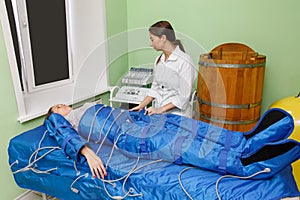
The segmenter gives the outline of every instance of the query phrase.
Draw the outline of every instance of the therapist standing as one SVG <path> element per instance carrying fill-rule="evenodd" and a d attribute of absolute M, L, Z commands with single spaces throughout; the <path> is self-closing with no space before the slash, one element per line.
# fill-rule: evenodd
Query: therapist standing
<path fill-rule="evenodd" d="M 180 41 L 176 39 L 175 33 L 171 25 L 168 21 L 160 21 L 149 27 L 150 45 L 157 51 L 162 51 L 162 53 L 156 60 L 154 67 L 154 78 L 151 89 L 143 101 L 137 106 L 129 110 L 131 111 L 135 110 L 139 111 L 146 107 L 147 105 L 155 100 L 151 107 L 147 108 L 145 112 L 149 115 L 156 114 L 166 113 L 166 112 L 180 115 L 188 117 L 191 117 L 192 113 L 191 107 L 189 103 L 193 85 L 196 77 L 196 70 L 193 61 L 189 55 L 185 53 L 185 51 Z"/>

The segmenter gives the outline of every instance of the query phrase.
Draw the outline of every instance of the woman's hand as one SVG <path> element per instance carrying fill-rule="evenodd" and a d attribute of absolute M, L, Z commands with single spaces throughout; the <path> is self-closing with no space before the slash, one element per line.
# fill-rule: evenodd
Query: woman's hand
<path fill-rule="evenodd" d="M 103 180 L 105 175 L 106 177 L 107 173 L 106 170 L 102 162 L 102 161 L 96 154 L 93 150 L 86 146 L 85 146 L 81 149 L 80 153 L 86 158 L 92 174 L 93 178 L 94 178 L 98 177 L 96 178 L 100 179 L 100 176 Z"/>
<path fill-rule="evenodd" d="M 148 114 L 150 116 L 154 114 L 161 114 L 165 112 L 165 111 L 164 107 L 154 108 L 155 107 L 150 107 L 145 110 L 145 115 Z"/>

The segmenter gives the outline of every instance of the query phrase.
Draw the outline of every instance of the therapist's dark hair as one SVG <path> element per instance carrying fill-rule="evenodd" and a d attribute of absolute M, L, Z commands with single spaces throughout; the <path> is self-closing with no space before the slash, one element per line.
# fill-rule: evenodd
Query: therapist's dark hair
<path fill-rule="evenodd" d="M 184 52 L 185 52 L 184 48 L 180 40 L 176 39 L 175 32 L 171 24 L 167 21 L 159 21 L 154 24 L 148 29 L 150 33 L 156 36 L 161 37 L 163 36 L 161 35 L 165 35 L 167 39 L 168 40 L 172 42 L 176 45 L 178 45 L 180 49 Z"/>

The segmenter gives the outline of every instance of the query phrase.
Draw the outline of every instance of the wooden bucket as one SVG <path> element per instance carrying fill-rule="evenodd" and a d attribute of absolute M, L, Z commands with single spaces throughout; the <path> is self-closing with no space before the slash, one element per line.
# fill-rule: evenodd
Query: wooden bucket
<path fill-rule="evenodd" d="M 208 54 L 200 55 L 198 78 L 197 98 L 195 118 L 204 121 L 223 127 L 230 130 L 247 132 L 252 129 L 258 121 L 260 117 L 264 76 L 266 57 L 257 53 L 247 46 L 239 43 L 226 43 L 215 48 Z"/>

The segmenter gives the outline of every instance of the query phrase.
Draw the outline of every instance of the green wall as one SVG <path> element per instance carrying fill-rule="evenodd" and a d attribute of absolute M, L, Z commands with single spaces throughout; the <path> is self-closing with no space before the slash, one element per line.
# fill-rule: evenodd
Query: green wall
<path fill-rule="evenodd" d="M 106 0 L 106 14 L 108 43 L 109 69 L 110 74 L 109 77 L 111 86 L 118 83 L 119 79 L 122 75 L 128 71 L 128 66 L 127 45 L 128 47 L 127 40 L 127 5 L 126 1 L 122 0 Z"/>
<path fill-rule="evenodd" d="M 144 27 L 148 27 L 158 20 L 166 19 L 170 21 L 176 31 L 184 34 L 190 40 L 192 40 L 208 52 L 218 45 L 229 42 L 237 42 L 245 44 L 261 54 L 266 55 L 267 61 L 265 74 L 262 111 L 266 110 L 273 102 L 284 97 L 296 95 L 300 92 L 299 75 L 300 77 L 300 67 L 297 59 L 300 52 L 300 0 L 289 0 L 285 1 L 277 0 L 254 0 L 250 1 L 232 0 L 187 0 L 183 1 L 179 0 L 129 0 L 127 5 L 128 9 L 128 30 Z M 140 62 L 143 57 L 149 58 L 149 49 L 129 54 L 129 63 L 134 65 Z M 199 60 L 199 56 L 202 52 L 195 52 L 190 52 L 196 64 Z M 152 50 L 152 60 L 154 60 L 154 50 Z M 149 41 L 147 34 L 145 40 Z M 133 40 L 129 40 L 129 44 L 133 42 Z"/>
<path fill-rule="evenodd" d="M 120 78 L 128 69 L 129 65 L 152 64 L 158 53 L 149 47 L 149 38 L 146 29 L 156 21 L 163 19 L 169 20 L 186 46 L 186 50 L 192 55 L 196 64 L 200 54 L 209 51 L 216 46 L 228 42 L 239 42 L 247 45 L 259 53 L 267 56 L 267 60 L 263 98 L 263 110 L 266 110 L 271 103 L 283 97 L 295 95 L 300 92 L 299 83 L 300 67 L 297 61 L 297 57 L 300 52 L 300 14 L 299 10 L 300 0 L 290 0 L 284 1 L 276 0 L 252 1 L 230 0 L 151 0 L 106 0 L 106 7 L 110 79 L 112 85 L 117 84 Z M 8 165 L 7 149 L 10 138 L 24 131 L 43 123 L 41 118 L 20 125 L 16 120 L 18 114 L 2 30 L 0 26 L 0 93 L 1 97 L 0 110 L 0 133 L 1 137 L 0 144 L 0 177 L 1 199 L 13 199 L 24 191 L 17 186 L 14 181 Z M 103 97 L 107 99 L 107 94 Z"/>
<path fill-rule="evenodd" d="M 21 124 L 17 122 L 18 113 L 17 108 L 10 71 L 6 51 L 2 29 L 2 24 L 0 30 L 0 94 L 1 98 L 0 109 L 0 138 L 1 136 L 0 145 L 0 178 L 1 198 L 10 200 L 23 190 L 17 187 L 12 178 L 12 175 L 8 165 L 7 149 L 10 138 L 14 136 L 18 133 L 40 124 L 40 119 L 33 121 L 35 122 Z"/>

